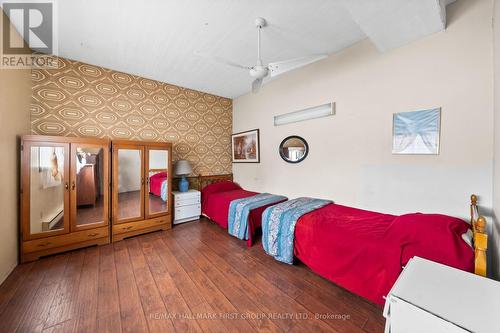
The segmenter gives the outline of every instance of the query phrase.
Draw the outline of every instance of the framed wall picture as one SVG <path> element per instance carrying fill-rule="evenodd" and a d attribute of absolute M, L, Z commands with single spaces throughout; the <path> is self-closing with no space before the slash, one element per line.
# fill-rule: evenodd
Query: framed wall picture
<path fill-rule="evenodd" d="M 407 112 L 397 113 L 393 115 L 393 154 L 410 154 L 439 155 L 440 139 L 441 113 L 440 108 L 421 111 Z"/>
<path fill-rule="evenodd" d="M 259 129 L 249 131 L 237 133 L 232 135 L 232 163 L 260 163 L 260 152 L 259 133 Z"/>

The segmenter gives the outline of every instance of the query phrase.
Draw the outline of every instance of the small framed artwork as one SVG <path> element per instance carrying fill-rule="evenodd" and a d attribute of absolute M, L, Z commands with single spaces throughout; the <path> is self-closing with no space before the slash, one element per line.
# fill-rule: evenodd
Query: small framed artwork
<path fill-rule="evenodd" d="M 439 155 L 440 139 L 441 113 L 441 108 L 427 110 L 397 113 L 393 115 L 393 154 L 410 154 Z"/>
<path fill-rule="evenodd" d="M 260 152 L 259 133 L 259 129 L 249 131 L 237 133 L 232 135 L 232 163 L 260 163 Z"/>

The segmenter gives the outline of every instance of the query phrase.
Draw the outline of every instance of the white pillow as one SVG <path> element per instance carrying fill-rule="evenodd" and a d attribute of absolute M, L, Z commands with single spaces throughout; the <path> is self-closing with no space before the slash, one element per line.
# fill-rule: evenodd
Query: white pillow
<path fill-rule="evenodd" d="M 462 238 L 471 248 L 473 247 L 472 242 L 473 234 L 472 230 L 469 229 L 468 231 L 462 234 Z"/>

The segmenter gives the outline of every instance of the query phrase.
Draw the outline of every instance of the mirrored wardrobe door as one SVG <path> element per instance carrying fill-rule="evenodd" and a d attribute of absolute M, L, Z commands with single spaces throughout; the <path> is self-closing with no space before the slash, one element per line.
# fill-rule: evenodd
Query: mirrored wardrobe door
<path fill-rule="evenodd" d="M 72 227 L 73 230 L 79 230 L 103 226 L 108 224 L 109 199 L 109 147 L 96 144 L 84 144 L 76 143 L 71 145 L 71 174 L 70 191 L 71 195 Z"/>
<path fill-rule="evenodd" d="M 121 223 L 135 221 L 144 219 L 144 150 L 143 146 L 125 145 L 120 145 L 113 148 L 113 194 L 114 198 L 113 209 L 114 222 Z"/>
<path fill-rule="evenodd" d="M 168 207 L 170 202 L 169 193 L 171 170 L 169 170 L 170 160 L 170 152 L 168 148 L 154 147 L 147 147 L 146 166 L 146 173 L 147 181 L 145 193 L 146 207 L 146 211 L 149 218 L 162 215 L 168 213 Z"/>
<path fill-rule="evenodd" d="M 69 144 L 31 141 L 26 141 L 23 148 L 22 191 L 23 198 L 22 202 L 23 216 L 23 236 L 25 240 L 45 237 L 69 232 Z"/>

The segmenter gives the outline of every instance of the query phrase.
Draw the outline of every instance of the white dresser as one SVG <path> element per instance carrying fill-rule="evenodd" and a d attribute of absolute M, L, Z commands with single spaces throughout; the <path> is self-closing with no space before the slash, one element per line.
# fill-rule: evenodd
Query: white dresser
<path fill-rule="evenodd" d="M 386 333 L 420 333 L 424 332 L 441 333 L 454 333 L 475 332 L 479 333 L 500 332 L 500 282 L 485 278 L 424 259 L 415 256 L 407 265 L 388 295 L 384 310 L 384 315 L 386 319 Z"/>
<path fill-rule="evenodd" d="M 201 195 L 200 191 L 194 190 L 189 190 L 185 192 L 172 191 L 174 206 L 174 219 L 173 224 L 177 224 L 200 219 L 201 212 Z"/>

